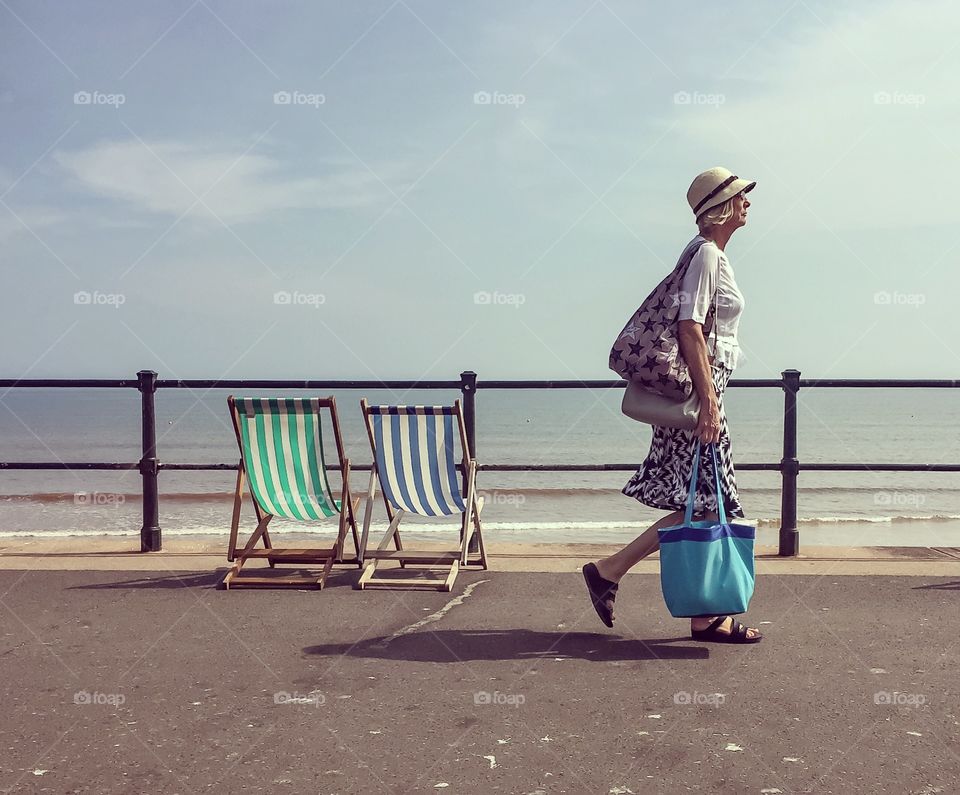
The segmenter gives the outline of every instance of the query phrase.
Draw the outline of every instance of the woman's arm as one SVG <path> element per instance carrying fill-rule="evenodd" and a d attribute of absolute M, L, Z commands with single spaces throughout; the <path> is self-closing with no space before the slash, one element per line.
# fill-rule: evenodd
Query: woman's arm
<path fill-rule="evenodd" d="M 702 330 L 702 324 L 691 320 L 679 320 L 678 325 L 678 337 L 681 354 L 688 366 L 693 383 L 701 402 L 699 421 L 695 432 L 704 444 L 718 441 L 720 433 L 719 407 L 710 369 L 706 344 Z"/>

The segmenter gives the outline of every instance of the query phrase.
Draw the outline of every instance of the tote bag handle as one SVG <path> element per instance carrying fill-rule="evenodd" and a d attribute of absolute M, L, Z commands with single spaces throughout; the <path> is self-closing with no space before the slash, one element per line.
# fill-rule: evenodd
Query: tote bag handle
<path fill-rule="evenodd" d="M 686 508 L 684 525 L 690 527 L 692 520 L 694 502 L 698 479 L 699 458 L 701 442 L 698 437 L 695 447 L 693 463 L 690 480 L 688 499 Z M 727 518 L 720 485 L 719 471 L 716 453 L 716 443 L 711 443 L 710 446 L 714 468 L 719 520 L 722 525 L 727 525 Z"/>

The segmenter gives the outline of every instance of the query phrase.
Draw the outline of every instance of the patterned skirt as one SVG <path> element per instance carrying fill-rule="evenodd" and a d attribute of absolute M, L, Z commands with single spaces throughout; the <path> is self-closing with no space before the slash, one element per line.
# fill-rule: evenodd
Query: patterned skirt
<path fill-rule="evenodd" d="M 621 492 L 651 507 L 672 511 L 685 509 L 689 494 L 689 483 L 696 440 L 696 433 L 691 430 L 653 426 L 653 435 L 649 452 L 644 462 Z M 738 495 L 727 422 L 723 404 L 723 393 L 733 371 L 723 365 L 715 364 L 711 368 L 720 414 L 720 436 L 716 447 L 720 473 L 720 485 L 728 517 L 745 518 Z M 701 445 L 698 481 L 694 502 L 694 514 L 717 511 L 716 489 L 713 462 L 709 446 Z"/>

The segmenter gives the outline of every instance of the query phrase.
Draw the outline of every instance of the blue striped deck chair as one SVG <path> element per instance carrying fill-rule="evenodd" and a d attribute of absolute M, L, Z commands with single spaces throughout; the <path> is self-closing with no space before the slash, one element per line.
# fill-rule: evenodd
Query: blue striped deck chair
<path fill-rule="evenodd" d="M 352 497 L 349 485 L 350 463 L 344 452 L 334 397 L 322 398 L 254 398 L 229 396 L 227 400 L 233 421 L 241 457 L 238 473 L 227 558 L 234 564 L 224 577 L 223 584 L 227 589 L 240 586 L 314 586 L 322 589 L 334 562 L 360 564 L 356 515 L 360 500 Z M 275 517 L 304 523 L 339 517 L 336 542 L 328 548 L 278 548 L 273 545 L 267 526 Z M 240 570 L 252 558 L 266 559 L 272 569 L 278 564 L 294 564 L 304 569 L 323 567 L 320 576 L 257 576 Z M 333 495 L 323 443 L 323 418 L 326 413 L 331 421 L 341 478 L 338 500 Z M 248 484 L 258 525 L 240 550 L 237 544 L 244 484 Z M 356 556 L 344 560 L 343 549 L 348 525 L 352 532 Z"/>
<path fill-rule="evenodd" d="M 483 500 L 477 496 L 475 486 L 477 465 L 470 453 L 460 401 L 451 406 L 371 406 L 362 398 L 361 405 L 374 459 L 365 506 L 359 558 L 364 569 L 356 587 L 362 589 L 367 586 L 428 587 L 450 591 L 461 566 L 476 565 L 487 568 L 480 518 Z M 460 543 L 458 548 L 439 551 L 405 549 L 400 542 L 399 523 L 406 514 L 428 517 L 460 516 Z M 444 572 L 440 578 L 374 576 L 379 563 L 387 560 L 398 562 L 402 566 L 426 566 Z M 369 550 L 368 541 L 378 482 L 381 490 L 389 524 L 377 548 Z M 470 541 L 476 537 L 478 553 L 470 553 Z M 456 461 L 456 446 L 459 440 L 462 460 Z M 389 549 L 392 540 L 397 549 Z"/>

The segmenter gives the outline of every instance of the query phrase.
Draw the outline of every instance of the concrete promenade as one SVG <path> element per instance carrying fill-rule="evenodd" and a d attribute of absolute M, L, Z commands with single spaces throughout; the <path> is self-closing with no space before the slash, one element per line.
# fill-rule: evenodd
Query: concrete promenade
<path fill-rule="evenodd" d="M 490 571 L 461 573 L 453 592 L 352 590 L 357 568 L 338 568 L 324 591 L 216 589 L 226 565 L 219 543 L 166 541 L 166 552 L 142 556 L 129 550 L 130 540 L 8 541 L 0 553 L 0 664 L 5 712 L 1 730 L 0 792 L 195 793 L 220 791 L 286 793 L 446 793 L 837 792 L 949 793 L 960 791 L 960 553 L 955 549 L 812 549 L 818 556 L 785 561 L 759 553 L 757 589 L 747 619 L 767 636 L 752 647 L 691 641 L 686 622 L 669 617 L 660 594 L 656 560 L 645 561 L 621 586 L 614 630 L 602 626 L 588 601 L 578 566 L 605 550 L 585 545 L 545 546 L 493 545 Z"/>

